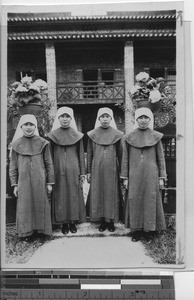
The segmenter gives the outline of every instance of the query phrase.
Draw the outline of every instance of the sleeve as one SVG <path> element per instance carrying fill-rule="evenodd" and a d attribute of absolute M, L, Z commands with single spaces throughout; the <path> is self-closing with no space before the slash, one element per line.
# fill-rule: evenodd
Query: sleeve
<path fill-rule="evenodd" d="M 123 144 L 123 151 L 122 160 L 121 169 L 121 173 L 120 177 L 123 178 L 129 179 L 128 178 L 129 172 L 129 147 L 130 147 L 126 141 L 124 141 Z"/>
<path fill-rule="evenodd" d="M 12 148 L 11 153 L 10 163 L 9 170 L 9 174 L 11 185 L 12 186 L 16 186 L 18 183 L 18 171 L 17 158 L 17 154 Z"/>
<path fill-rule="evenodd" d="M 122 137 L 116 144 L 117 157 L 118 159 L 119 170 L 120 172 L 122 161 L 123 146 L 123 142 Z"/>
<path fill-rule="evenodd" d="M 47 177 L 47 184 L 54 184 L 54 170 L 51 154 L 50 150 L 49 145 L 46 145 L 43 152 L 44 163 L 46 171 Z"/>
<path fill-rule="evenodd" d="M 54 145 L 51 139 L 49 139 L 49 148 L 51 155 L 53 162 L 54 160 Z"/>
<path fill-rule="evenodd" d="M 83 141 L 82 138 L 79 142 L 79 151 L 78 156 L 79 154 L 80 171 L 80 175 L 84 175 L 86 174 L 85 165 L 85 159 L 84 150 Z"/>
<path fill-rule="evenodd" d="M 90 174 L 91 173 L 91 169 L 93 157 L 93 148 L 92 141 L 89 137 L 88 139 L 87 150 L 87 174 Z"/>
<path fill-rule="evenodd" d="M 164 155 L 163 146 L 161 141 L 159 141 L 156 146 L 157 161 L 159 170 L 159 177 L 161 178 L 165 178 L 167 177 L 166 170 L 166 165 Z"/>

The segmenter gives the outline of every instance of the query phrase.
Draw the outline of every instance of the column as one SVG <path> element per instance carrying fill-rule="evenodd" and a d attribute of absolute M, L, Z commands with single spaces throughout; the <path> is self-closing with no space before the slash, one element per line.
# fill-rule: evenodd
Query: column
<path fill-rule="evenodd" d="M 134 122 L 133 104 L 131 99 L 129 93 L 134 84 L 134 50 L 133 41 L 126 41 L 124 48 L 124 68 L 125 88 L 125 132 L 128 133 L 132 131 Z"/>
<path fill-rule="evenodd" d="M 50 42 L 52 43 L 46 43 L 45 47 L 46 63 L 47 80 L 48 88 L 48 96 L 51 103 L 50 115 L 53 119 L 55 115 L 57 110 L 57 103 L 56 84 L 56 59 L 54 43 Z"/>
<path fill-rule="evenodd" d="M 191 35 L 189 22 L 182 22 L 182 16 L 178 15 L 176 21 L 176 70 L 177 74 L 176 79 L 176 99 L 177 103 L 176 110 L 176 137 L 177 141 L 176 145 L 177 157 L 177 170 L 176 183 L 177 187 L 176 198 L 176 225 L 176 263 L 180 264 L 186 262 L 188 263 L 192 255 L 188 251 L 190 243 L 189 242 L 189 216 L 191 209 L 190 203 L 193 203 L 193 184 L 191 179 L 193 171 L 192 165 L 193 159 L 192 151 L 191 151 L 193 144 L 193 134 L 190 135 L 193 125 L 191 121 L 192 119 L 192 84 L 190 84 L 191 73 L 190 64 L 191 53 L 190 35 Z"/>

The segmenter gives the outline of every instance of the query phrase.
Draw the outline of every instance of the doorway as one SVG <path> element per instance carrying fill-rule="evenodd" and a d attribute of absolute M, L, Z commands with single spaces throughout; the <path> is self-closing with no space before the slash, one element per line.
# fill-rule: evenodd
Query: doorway
<path fill-rule="evenodd" d="M 95 104 L 86 104 L 82 105 L 77 105 L 73 107 L 75 115 L 76 122 L 78 127 L 78 130 L 82 132 L 84 135 L 83 141 L 84 143 L 84 150 L 86 153 L 87 149 L 87 143 L 88 139 L 87 132 L 94 129 L 96 119 L 98 110 L 102 107 L 108 106 L 109 105 Z"/>
<path fill-rule="evenodd" d="M 94 129 L 96 119 L 98 110 L 101 106 L 97 105 L 78 105 L 80 106 L 76 106 L 75 111 L 76 118 L 79 119 L 79 122 L 77 122 L 78 126 L 78 130 L 80 130 L 84 135 L 83 139 L 84 145 L 84 150 L 86 153 L 87 149 L 87 141 L 88 139 L 87 132 Z"/>
<path fill-rule="evenodd" d="M 97 85 L 98 81 L 98 70 L 83 70 L 83 86 L 84 84 L 83 93 L 83 98 L 88 99 L 93 99 L 98 98 L 98 89 Z"/>

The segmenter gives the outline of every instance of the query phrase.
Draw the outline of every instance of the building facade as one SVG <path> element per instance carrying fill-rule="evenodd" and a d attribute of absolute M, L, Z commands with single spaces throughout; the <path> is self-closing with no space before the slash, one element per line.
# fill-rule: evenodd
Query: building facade
<path fill-rule="evenodd" d="M 35 79 L 39 78 L 48 82 L 48 96 L 52 104 L 50 114 L 53 118 L 58 107 L 67 105 L 74 109 L 75 115 L 79 130 L 85 133 L 93 128 L 98 109 L 103 106 L 107 106 L 113 109 L 118 129 L 124 132 L 132 131 L 134 113 L 133 104 L 129 94 L 134 83 L 135 75 L 143 70 L 153 77 L 163 77 L 165 81 L 173 90 L 176 95 L 176 11 L 137 11 L 133 12 L 125 11 L 107 11 L 105 15 L 75 16 L 71 12 L 55 13 L 27 13 L 9 13 L 8 18 L 8 85 L 19 80 L 26 75 L 31 76 Z M 157 121 L 155 125 L 156 129 L 164 132 L 164 146 L 169 176 L 168 187 L 174 189 L 176 185 L 176 145 L 175 134 L 176 130 L 175 117 L 166 112 L 159 111 L 154 115 Z M 83 143 L 86 150 L 86 137 Z"/>

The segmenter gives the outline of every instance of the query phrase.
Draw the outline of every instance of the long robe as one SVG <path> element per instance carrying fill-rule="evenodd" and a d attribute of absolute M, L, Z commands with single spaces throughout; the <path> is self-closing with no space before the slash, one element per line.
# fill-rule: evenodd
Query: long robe
<path fill-rule="evenodd" d="M 86 210 L 83 196 L 83 192 L 80 185 L 79 175 L 85 175 L 85 164 L 83 143 L 82 139 L 83 135 L 81 132 L 77 131 L 70 127 L 66 128 L 61 127 L 51 132 L 50 132 L 48 136 L 51 142 L 51 151 L 53 159 L 55 175 L 55 185 L 53 193 L 52 202 L 52 220 L 53 224 L 61 224 L 72 221 L 77 222 L 86 222 Z"/>
<path fill-rule="evenodd" d="M 38 136 L 28 137 L 23 136 L 12 144 L 11 156 L 9 173 L 10 177 L 11 185 L 14 186 L 18 185 L 18 194 L 16 214 L 16 229 L 19 237 L 23 237 L 30 236 L 34 230 L 38 230 L 39 233 L 43 233 L 47 235 L 51 235 L 52 231 L 50 207 L 47 195 L 46 186 L 47 183 L 54 184 L 54 173 L 51 155 L 50 153 L 48 141 Z"/>
<path fill-rule="evenodd" d="M 119 222 L 119 209 L 121 198 L 119 183 L 119 174 L 122 152 L 122 138 L 123 134 L 122 132 L 111 127 L 107 128 L 99 127 L 89 132 L 88 131 L 89 140 L 88 138 L 87 157 L 87 173 L 91 173 L 91 180 L 89 193 L 88 197 L 89 205 L 89 216 L 91 221 L 98 221 L 103 217 L 108 223 L 111 219 L 115 222 Z"/>
<path fill-rule="evenodd" d="M 122 163 L 121 177 L 129 179 L 128 196 L 126 201 L 125 225 L 133 231 L 138 230 L 151 231 L 164 230 L 166 227 L 161 195 L 159 188 L 159 178 L 166 178 L 166 170 L 162 144 L 161 139 L 163 134 L 148 128 L 145 131 L 138 128 L 125 136 Z"/>

